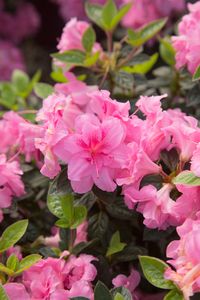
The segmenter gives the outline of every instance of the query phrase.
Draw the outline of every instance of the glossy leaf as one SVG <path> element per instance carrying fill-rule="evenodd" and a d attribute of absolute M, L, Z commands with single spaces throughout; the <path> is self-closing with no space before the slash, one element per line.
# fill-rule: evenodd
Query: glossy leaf
<path fill-rule="evenodd" d="M 160 54 L 162 58 L 168 65 L 173 66 L 174 66 L 176 61 L 175 60 L 175 51 L 171 43 L 166 39 L 160 39 L 160 46 L 159 48 Z"/>
<path fill-rule="evenodd" d="M 94 44 L 96 40 L 96 35 L 94 29 L 90 26 L 84 33 L 82 39 L 82 44 L 85 50 L 90 53 L 92 50 Z"/>
<path fill-rule="evenodd" d="M 166 263 L 159 259 L 153 257 L 147 256 L 140 256 L 139 258 L 140 264 L 142 268 L 144 274 L 147 280 L 153 285 L 159 288 L 164 289 L 174 289 L 175 287 L 172 281 L 164 279 L 164 273 L 168 266 Z"/>
<path fill-rule="evenodd" d="M 129 290 L 126 288 L 122 286 L 121 287 L 117 287 L 112 289 L 111 292 L 111 293 L 114 298 L 114 300 L 115 300 L 117 295 L 121 295 L 123 298 L 123 300 L 132 300 L 132 296 Z M 119 300 L 121 300 L 120 297 Z"/>
<path fill-rule="evenodd" d="M 20 274 L 24 271 L 28 269 L 33 265 L 39 261 L 40 259 L 41 261 L 42 256 L 41 256 L 37 254 L 31 254 L 25 257 L 20 261 L 19 266 L 16 272 L 15 271 L 15 275 L 19 275 Z"/>
<path fill-rule="evenodd" d="M 125 66 L 121 68 L 124 71 L 128 73 L 132 73 L 145 74 L 150 71 L 157 61 L 158 57 L 158 55 L 156 52 L 155 54 L 151 56 L 149 60 L 136 64 L 135 64 L 132 66 Z"/>
<path fill-rule="evenodd" d="M 85 206 L 76 206 L 78 207 L 74 207 L 74 218 L 71 228 L 74 229 L 78 227 L 81 223 L 83 223 L 86 218 L 87 214 L 87 210 Z"/>
<path fill-rule="evenodd" d="M 83 51 L 77 50 L 71 50 L 61 53 L 55 53 L 51 55 L 54 59 L 55 58 L 60 61 L 71 64 L 79 66 L 82 66 L 84 63 L 85 57 L 85 53 Z"/>
<path fill-rule="evenodd" d="M 117 13 L 117 8 L 115 2 L 112 0 L 107 0 L 106 4 L 103 6 L 102 15 L 102 21 L 106 30 L 111 30 L 113 29 L 112 25 L 112 21 L 116 15 Z"/>
<path fill-rule="evenodd" d="M 184 298 L 182 294 L 177 290 L 173 290 L 171 291 L 165 296 L 163 300 L 184 300 Z"/>
<path fill-rule="evenodd" d="M 20 220 L 6 228 L 1 237 L 0 242 L 0 253 L 6 250 L 17 243 L 19 241 L 26 231 L 28 224 L 28 220 Z"/>
<path fill-rule="evenodd" d="M 7 268 L 8 268 L 14 271 L 18 268 L 19 262 L 19 261 L 16 255 L 14 254 L 13 254 L 9 256 L 6 263 Z"/>
<path fill-rule="evenodd" d="M 94 292 L 94 300 L 112 300 L 112 297 L 110 292 L 108 288 L 100 281 L 98 281 L 95 287 Z"/>
<path fill-rule="evenodd" d="M 87 15 L 90 20 L 91 20 L 101 28 L 104 29 L 104 27 L 102 23 L 102 6 L 95 4 L 93 4 L 88 1 L 87 3 L 86 1 L 85 10 Z"/>

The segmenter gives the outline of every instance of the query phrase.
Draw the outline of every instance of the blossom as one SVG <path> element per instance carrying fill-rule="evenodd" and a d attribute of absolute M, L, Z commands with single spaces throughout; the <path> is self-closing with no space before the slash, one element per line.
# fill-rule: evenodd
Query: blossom
<path fill-rule="evenodd" d="M 132 1 L 128 0 L 123 0 L 123 3 L 127 3 L 132 2 L 133 4 L 131 8 L 127 14 L 125 16 L 122 21 L 122 24 L 126 27 L 131 27 L 135 29 L 136 29 L 152 21 L 165 17 L 173 17 L 173 15 L 179 13 L 183 11 L 185 7 L 185 4 L 183 0 L 182 0 L 175 2 L 172 0 L 165 0 L 164 2 L 161 0 L 157 0 L 153 1 L 149 0 L 136 0 Z"/>
<path fill-rule="evenodd" d="M 200 143 L 199 143 L 196 148 L 194 152 L 193 151 L 193 155 L 191 161 L 191 170 L 193 171 L 196 176 L 200 177 Z"/>
<path fill-rule="evenodd" d="M 119 156 L 123 156 L 123 148 L 121 148 L 126 132 L 119 119 L 112 117 L 106 118 L 102 123 L 94 116 L 89 114 L 87 115 L 83 115 L 76 119 L 75 129 L 76 133 L 64 138 L 56 147 L 55 151 L 60 158 L 68 164 L 68 176 L 71 181 L 72 186 L 75 191 L 79 193 L 83 193 L 91 190 L 93 184 L 97 185 L 100 189 L 107 191 L 114 191 L 116 187 L 115 179 L 116 177 L 116 170 L 123 162 Z"/>
<path fill-rule="evenodd" d="M 184 15 L 178 27 L 178 36 L 172 37 L 173 46 L 176 51 L 176 67 L 179 69 L 184 66 L 188 66 L 187 67 L 190 73 L 194 74 L 195 70 L 196 70 L 200 63 L 200 57 L 199 53 L 200 47 L 199 39 L 198 38 L 200 34 L 200 26 L 199 22 L 200 8 L 199 2 L 198 2 L 194 4 L 188 4 L 189 14 Z"/>
<path fill-rule="evenodd" d="M 6 160 L 6 156 L 4 154 L 0 154 L 0 208 L 6 208 L 10 206 L 11 205 L 11 201 L 13 196 L 22 196 L 24 193 L 24 186 L 22 182 L 20 177 L 22 174 L 22 172 L 17 161 L 12 161 L 10 162 Z M 2 221 L 2 217 L 1 215 L 1 219 Z"/>
<path fill-rule="evenodd" d="M 7 41 L 0 40 L 0 80 L 3 81 L 10 80 L 12 72 L 16 69 L 25 70 L 25 67 L 23 55 L 22 56 L 21 50 L 11 43 Z M 3 26 L 0 26 L 1 28 L 5 28 L 4 24 Z"/>
<path fill-rule="evenodd" d="M 6 293 L 8 296 L 10 300 L 22 300 L 20 299 L 27 300 L 31 300 L 31 299 L 23 284 L 19 283 L 14 283 L 8 283 L 3 286 L 4 290 L 5 288 Z"/>
<path fill-rule="evenodd" d="M 173 241 L 168 245 L 167 252 L 167 257 L 170 257 L 169 263 L 176 269 L 174 270 L 168 268 L 165 273 L 165 277 L 175 282 L 182 291 L 184 295 L 184 298 L 188 300 L 193 294 L 200 291 L 200 261 L 199 256 L 200 246 L 199 239 L 200 227 L 200 223 L 199 219 L 193 220 L 188 218 L 181 226 L 177 228 L 177 232 L 181 239 Z"/>
<path fill-rule="evenodd" d="M 129 276 L 126 276 L 122 274 L 118 275 L 114 278 L 113 277 L 112 284 L 115 286 L 113 287 L 118 287 L 123 286 L 128 289 L 131 293 L 133 297 L 134 300 L 135 300 L 139 299 L 136 294 L 135 290 L 139 284 L 140 282 L 140 276 L 139 272 L 132 268 L 132 269 Z"/>
<path fill-rule="evenodd" d="M 64 52 L 64 51 L 77 49 L 78 50 L 84 50 L 82 44 L 82 37 L 84 33 L 88 28 L 90 26 L 88 22 L 82 21 L 77 21 L 77 19 L 76 18 L 72 18 L 65 26 L 59 42 L 57 46 L 57 47 L 60 52 Z M 95 43 L 93 47 L 93 52 L 101 51 L 101 47 L 99 43 Z"/>

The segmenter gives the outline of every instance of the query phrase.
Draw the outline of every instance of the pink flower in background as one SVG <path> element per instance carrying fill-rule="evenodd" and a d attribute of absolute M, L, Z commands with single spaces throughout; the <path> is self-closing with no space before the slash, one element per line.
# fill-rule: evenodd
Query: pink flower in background
<path fill-rule="evenodd" d="M 40 25 L 40 17 L 34 6 L 30 3 L 19 3 L 21 4 L 16 6 L 16 10 L 13 14 L 5 10 L 3 10 L 3 4 L 0 10 L 0 37 L 13 42 L 15 43 L 19 43 L 20 42 L 24 39 L 32 35 L 36 32 Z"/>
<path fill-rule="evenodd" d="M 10 80 L 12 72 L 16 69 L 25 70 L 24 58 L 23 57 L 21 50 L 15 46 L 11 43 L 7 41 L 0 40 L 0 79 L 1 81 Z M 3 27 L 5 28 L 4 24 Z M 0 18 L 1 20 L 1 16 Z"/>
<path fill-rule="evenodd" d="M 200 177 L 200 143 L 199 143 L 196 148 L 194 152 L 193 153 L 192 159 L 191 162 L 191 170 L 193 171 L 196 176 Z"/>
<path fill-rule="evenodd" d="M 65 26 L 59 42 L 57 46 L 59 52 L 63 52 L 69 50 L 75 49 L 79 50 L 83 50 L 82 41 L 82 37 L 84 33 L 90 25 L 88 22 L 83 21 L 79 21 L 75 18 L 72 18 Z M 93 47 L 93 52 L 101 51 L 101 47 L 99 43 L 95 43 Z"/>
<path fill-rule="evenodd" d="M 189 14 L 185 15 L 179 24 L 178 29 L 179 35 L 172 37 L 173 45 L 176 51 L 176 66 L 179 70 L 182 67 L 186 66 L 191 73 L 193 74 L 197 68 L 200 64 L 200 44 L 199 40 L 200 30 L 199 18 L 200 14 L 200 6 L 198 2 L 194 4 L 188 4 Z"/>
<path fill-rule="evenodd" d="M 170 0 L 164 0 L 166 1 L 158 0 L 123 0 L 123 3 L 127 3 L 131 2 L 133 3 L 132 7 L 125 17 L 123 18 L 122 23 L 125 27 L 130 27 L 134 29 L 136 29 L 152 21 L 165 17 L 172 17 L 178 13 L 180 13 L 184 11 L 185 7 L 185 1 L 183 0 L 176 1 Z"/>

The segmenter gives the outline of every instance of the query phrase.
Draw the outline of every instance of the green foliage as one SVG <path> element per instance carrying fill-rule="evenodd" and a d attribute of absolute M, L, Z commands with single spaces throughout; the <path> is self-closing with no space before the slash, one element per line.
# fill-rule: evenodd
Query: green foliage
<path fill-rule="evenodd" d="M 34 87 L 34 91 L 35 93 L 38 97 L 43 99 L 46 98 L 53 93 L 53 87 L 50 85 L 46 83 L 36 83 Z"/>
<path fill-rule="evenodd" d="M 62 53 L 56 53 L 52 54 L 52 57 L 56 59 L 65 63 L 72 64 L 70 65 L 82 66 L 84 65 L 84 61 L 86 57 L 86 55 L 83 51 L 77 50 L 70 50 Z"/>
<path fill-rule="evenodd" d="M 156 63 L 158 58 L 158 54 L 156 53 L 155 52 L 149 59 L 145 61 L 140 63 L 136 63 L 133 65 L 123 66 L 121 69 L 126 72 L 128 73 L 132 73 L 145 74 L 149 72 L 155 64 Z"/>
<path fill-rule="evenodd" d="M 31 254 L 25 257 L 20 261 L 16 270 L 15 271 L 15 276 L 18 276 L 19 275 L 24 271 L 28 269 L 33 265 L 35 264 L 42 258 L 41 255 L 35 254 Z"/>
<path fill-rule="evenodd" d="M 111 292 L 111 293 L 114 298 L 114 300 L 132 300 L 132 296 L 129 290 L 126 288 L 122 286 L 123 287 L 117 287 L 112 289 Z"/>
<path fill-rule="evenodd" d="M 139 47 L 141 46 L 156 35 L 165 25 L 167 20 L 165 19 L 161 19 L 152 22 L 143 27 L 142 29 L 135 31 L 131 29 L 128 30 L 128 38 L 127 42 L 133 46 L 135 47 Z"/>
<path fill-rule="evenodd" d="M 9 300 L 9 299 L 2 285 L 0 283 L 0 299 L 3 300 Z"/>
<path fill-rule="evenodd" d="M 123 250 L 126 245 L 126 243 L 121 243 L 120 240 L 120 235 L 119 231 L 116 231 L 113 235 L 110 241 L 109 247 L 107 251 L 106 256 L 110 256 Z"/>
<path fill-rule="evenodd" d="M 95 287 L 94 292 L 94 300 L 112 300 L 112 297 L 110 292 L 108 288 L 100 281 L 98 281 Z"/>
<path fill-rule="evenodd" d="M 82 44 L 86 52 L 87 52 L 91 53 L 93 46 L 96 40 L 96 36 L 95 32 L 91 26 L 84 32 L 82 39 Z"/>
<path fill-rule="evenodd" d="M 7 268 L 12 270 L 14 271 L 18 268 L 19 264 L 19 261 L 16 255 L 14 254 L 13 254 L 9 256 L 7 260 L 6 265 Z"/>
<path fill-rule="evenodd" d="M 180 291 L 179 291 L 175 289 L 173 290 L 172 290 L 168 293 L 167 294 L 164 298 L 164 300 L 184 300 L 184 298 Z"/>
<path fill-rule="evenodd" d="M 175 65 L 175 51 L 171 43 L 171 41 L 170 41 L 166 38 L 164 39 L 160 39 L 160 44 L 159 48 L 160 54 L 164 62 L 166 62 L 168 65 L 173 66 Z"/>
<path fill-rule="evenodd" d="M 161 260 L 153 257 L 147 256 L 140 256 L 139 258 L 140 264 L 141 266 L 146 279 L 153 285 L 159 288 L 164 289 L 174 289 L 175 287 L 173 283 L 169 280 L 166 280 L 164 277 L 164 273 L 165 271 L 168 267 L 168 265 Z"/>
<path fill-rule="evenodd" d="M 200 67 L 199 65 L 195 71 L 194 75 L 193 76 L 193 77 L 194 82 L 195 80 L 199 80 L 200 78 Z"/>
<path fill-rule="evenodd" d="M 133 4 L 129 3 L 124 5 L 118 10 L 116 6 L 115 1 L 111 0 L 108 0 L 105 4 L 104 6 L 97 5 L 86 2 L 86 12 L 88 17 L 101 28 L 106 31 L 112 32 L 114 30 L 121 20 L 129 10 Z"/>
<path fill-rule="evenodd" d="M 192 186 L 200 186 L 200 177 L 198 177 L 193 173 L 190 171 L 183 171 L 174 178 L 173 181 L 174 184 L 182 184 Z"/>
<path fill-rule="evenodd" d="M 9 248 L 16 244 L 19 241 L 26 231 L 28 224 L 28 220 L 20 220 L 6 228 L 1 237 L 0 242 L 0 253 L 4 252 L 5 251 Z"/>

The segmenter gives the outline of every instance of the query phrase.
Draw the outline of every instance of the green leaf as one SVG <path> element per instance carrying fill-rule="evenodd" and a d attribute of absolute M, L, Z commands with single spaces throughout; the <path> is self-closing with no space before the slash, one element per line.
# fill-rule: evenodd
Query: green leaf
<path fill-rule="evenodd" d="M 98 213 L 89 218 L 89 227 L 88 225 L 89 237 L 90 235 L 91 239 L 93 238 L 102 238 L 106 232 L 108 228 L 109 222 L 108 216 L 103 212 L 99 212 L 101 213 Z"/>
<path fill-rule="evenodd" d="M 114 298 L 114 300 L 124 300 L 124 297 L 119 293 L 117 293 Z"/>
<path fill-rule="evenodd" d="M 121 295 L 123 298 L 123 300 L 132 300 L 132 296 L 129 290 L 126 288 L 122 286 L 121 287 L 117 287 L 112 289 L 111 292 L 111 293 L 114 298 L 114 300 L 115 300 L 116 295 Z M 120 300 L 120 298 L 118 299 Z"/>
<path fill-rule="evenodd" d="M 77 50 L 71 50 L 61 53 L 56 53 L 51 55 L 52 57 L 57 59 L 63 62 L 71 64 L 78 66 L 82 66 L 84 63 L 84 62 L 86 55 L 83 51 Z"/>
<path fill-rule="evenodd" d="M 71 194 L 67 194 L 69 195 L 61 195 L 60 198 L 62 210 L 64 218 L 66 219 L 69 224 L 73 224 L 72 223 L 74 219 L 74 213 L 75 215 L 73 204 L 74 196 Z"/>
<path fill-rule="evenodd" d="M 157 61 L 158 57 L 158 53 L 155 53 L 155 54 L 151 56 L 149 60 L 142 62 L 138 64 L 134 64 L 133 66 L 125 66 L 121 68 L 124 71 L 128 73 L 132 73 L 145 74 L 151 70 L 154 65 Z"/>
<path fill-rule="evenodd" d="M 161 260 L 153 257 L 147 256 L 140 256 L 139 259 L 143 272 L 147 280 L 153 285 L 159 288 L 164 289 L 174 289 L 175 287 L 172 281 L 168 280 L 167 281 L 164 277 L 164 273 L 165 271 L 168 267 L 168 265 Z"/>
<path fill-rule="evenodd" d="M 19 275 L 20 274 L 24 271 L 28 269 L 33 265 L 36 264 L 40 259 L 41 261 L 42 256 L 37 254 L 33 254 L 29 255 L 25 257 L 20 261 L 19 266 L 16 272 L 15 271 L 15 275 Z"/>
<path fill-rule="evenodd" d="M 14 275 L 14 271 L 11 269 L 5 266 L 1 263 L 0 264 L 0 272 L 2 272 L 8 275 L 9 276 L 13 276 Z"/>
<path fill-rule="evenodd" d="M 15 104 L 17 99 L 16 96 L 16 92 L 15 92 L 13 87 L 12 84 L 5 82 L 7 83 L 2 83 L 0 87 L 1 92 L 0 97 L 0 104 L 5 107 L 12 110 Z"/>
<path fill-rule="evenodd" d="M 82 44 L 84 48 L 86 51 L 87 52 L 91 53 L 93 46 L 96 40 L 96 35 L 94 30 L 90 25 L 87 30 L 84 33 L 82 39 Z"/>
<path fill-rule="evenodd" d="M 70 226 L 70 225 L 69 221 L 65 218 L 60 218 L 62 219 L 57 220 L 55 224 L 57 226 L 61 228 L 69 228 Z"/>
<path fill-rule="evenodd" d="M 0 299 L 3 300 L 9 300 L 9 299 L 2 285 L 0 283 Z"/>
<path fill-rule="evenodd" d="M 41 74 L 41 70 L 38 70 L 33 76 L 28 85 L 26 90 L 25 90 L 23 94 L 24 98 L 25 98 L 30 94 L 33 89 L 33 88 L 38 81 L 40 80 L 42 72 Z"/>
<path fill-rule="evenodd" d="M 134 31 L 130 29 L 128 31 L 128 43 L 132 45 L 132 46 L 139 47 L 153 37 L 165 26 L 167 19 L 161 19 L 152 22 L 148 24 L 141 29 L 137 31 Z"/>
<path fill-rule="evenodd" d="M 51 85 L 44 83 L 36 83 L 34 87 L 34 91 L 36 95 L 40 98 L 44 99 L 46 98 L 53 93 L 53 87 Z"/>
<path fill-rule="evenodd" d="M 117 13 L 113 18 L 111 22 L 111 28 L 114 29 L 118 24 L 124 16 L 125 16 L 132 6 L 132 3 L 128 3 L 124 5 L 123 5 Z"/>
<path fill-rule="evenodd" d="M 173 290 L 168 293 L 167 294 L 164 298 L 163 300 L 184 300 L 184 298 L 182 294 L 177 290 Z"/>
<path fill-rule="evenodd" d="M 28 220 L 20 220 L 6 228 L 1 237 L 0 242 L 0 253 L 3 252 L 9 248 L 14 245 L 19 241 L 26 231 L 28 224 Z"/>
<path fill-rule="evenodd" d="M 66 83 L 67 81 L 67 79 L 64 75 L 62 71 L 63 70 L 58 70 L 60 69 L 53 71 L 52 71 L 50 75 L 53 80 L 60 83 Z"/>
<path fill-rule="evenodd" d="M 90 54 L 90 56 L 86 57 L 85 61 L 84 62 L 84 66 L 86 67 L 90 67 L 95 64 L 96 64 L 97 61 L 99 57 L 100 53 L 101 52 L 96 51 L 98 52 L 93 53 L 95 54 Z"/>
<path fill-rule="evenodd" d="M 198 177 L 193 173 L 190 171 L 184 171 L 179 174 L 179 175 L 174 178 L 172 182 L 175 184 L 182 184 L 192 186 L 200 186 L 200 177 Z"/>
<path fill-rule="evenodd" d="M 195 72 L 193 76 L 193 81 L 198 80 L 200 79 L 200 64 L 195 71 Z"/>
<path fill-rule="evenodd" d="M 16 255 L 14 254 L 13 254 L 9 256 L 6 263 L 7 268 L 8 268 L 14 271 L 18 268 L 19 262 L 19 261 Z"/>
<path fill-rule="evenodd" d="M 166 39 L 160 39 L 160 44 L 159 48 L 160 54 L 164 62 L 165 62 L 169 65 L 172 66 L 174 66 L 176 61 L 175 60 L 175 51 L 171 43 Z"/>
<path fill-rule="evenodd" d="M 112 26 L 112 21 L 116 15 L 117 13 L 117 8 L 114 1 L 112 0 L 107 0 L 106 4 L 103 6 L 102 15 L 102 21 L 104 25 L 104 28 L 109 31 L 112 31 L 113 27 Z"/>
<path fill-rule="evenodd" d="M 77 228 L 81 223 L 83 223 L 86 218 L 87 214 L 87 210 L 85 206 L 76 206 L 78 207 L 74 207 L 74 218 L 73 223 L 71 227 L 73 229 Z"/>
<path fill-rule="evenodd" d="M 110 256 L 123 250 L 126 245 L 126 243 L 121 243 L 120 240 L 120 235 L 119 231 L 116 231 L 113 235 L 110 241 L 110 244 L 106 254 L 106 256 Z"/>
<path fill-rule="evenodd" d="M 12 73 L 12 77 L 11 80 L 18 92 L 22 92 L 27 89 L 27 87 L 29 83 L 29 79 L 28 75 L 24 72 L 20 70 L 16 70 Z"/>
<path fill-rule="evenodd" d="M 91 20 L 101 28 L 104 29 L 104 27 L 102 23 L 102 10 L 103 10 L 102 6 L 95 4 L 91 4 L 93 3 L 86 2 L 85 9 L 87 15 L 90 20 Z"/>
<path fill-rule="evenodd" d="M 94 292 L 94 300 L 112 300 L 112 298 L 111 293 L 110 293 L 108 288 L 100 281 L 98 281 L 95 287 Z"/>

